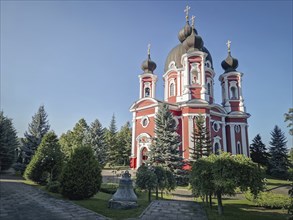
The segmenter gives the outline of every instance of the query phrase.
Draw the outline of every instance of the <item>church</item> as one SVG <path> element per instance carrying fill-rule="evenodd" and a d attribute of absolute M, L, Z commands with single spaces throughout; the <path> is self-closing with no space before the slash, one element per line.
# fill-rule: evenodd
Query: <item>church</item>
<path fill-rule="evenodd" d="M 154 136 L 155 118 L 159 108 L 162 103 L 167 104 L 174 117 L 176 124 L 178 133 L 181 137 L 181 144 L 180 149 L 183 153 L 183 157 L 187 162 L 190 158 L 189 147 L 193 145 L 191 137 L 194 126 L 194 118 L 199 115 L 204 116 L 207 128 L 209 130 L 212 143 L 213 152 L 216 153 L 220 150 L 234 154 L 243 154 L 249 157 L 248 130 L 248 124 L 247 119 L 251 116 L 246 111 L 242 91 L 242 81 L 243 73 L 237 71 L 238 64 L 238 60 L 232 57 L 230 48 L 231 42 L 227 41 L 228 51 L 226 59 L 222 61 L 221 65 L 223 69 L 223 73 L 219 77 L 222 93 L 222 103 L 218 104 L 214 102 L 214 85 L 215 75 L 212 58 L 211 54 L 205 46 L 203 40 L 199 35 L 194 25 L 194 16 L 192 16 L 192 25 L 189 24 L 189 9 L 188 5 L 184 11 L 186 14 L 186 24 L 178 33 L 179 44 L 170 51 L 166 59 L 163 76 L 164 86 L 164 100 L 156 100 L 156 84 L 158 77 L 155 73 L 156 63 L 150 59 L 150 46 L 148 49 L 148 56 L 141 66 L 143 73 L 138 76 L 140 85 L 139 94 L 139 99 L 129 108 L 132 113 L 132 145 L 130 163 L 131 168 L 136 169 L 144 164 Z"/>

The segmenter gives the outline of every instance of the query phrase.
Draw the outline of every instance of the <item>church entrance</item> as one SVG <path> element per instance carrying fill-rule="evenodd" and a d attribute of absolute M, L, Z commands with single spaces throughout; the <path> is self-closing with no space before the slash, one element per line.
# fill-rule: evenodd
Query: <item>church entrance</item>
<path fill-rule="evenodd" d="M 146 162 L 146 161 L 148 158 L 147 153 L 148 151 L 146 147 L 142 149 L 142 165 L 147 165 Z"/>

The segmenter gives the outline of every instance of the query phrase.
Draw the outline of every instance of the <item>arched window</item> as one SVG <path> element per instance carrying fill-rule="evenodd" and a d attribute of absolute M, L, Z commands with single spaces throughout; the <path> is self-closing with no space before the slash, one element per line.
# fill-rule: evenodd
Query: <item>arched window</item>
<path fill-rule="evenodd" d="M 150 89 L 151 88 L 147 87 L 145 89 L 145 97 L 149 97 L 150 95 Z"/>
<path fill-rule="evenodd" d="M 170 97 L 173 96 L 175 96 L 175 86 L 173 82 L 170 84 Z"/>
<path fill-rule="evenodd" d="M 215 143 L 214 148 L 214 153 L 217 155 L 219 155 L 219 144 L 217 143 Z"/>
<path fill-rule="evenodd" d="M 211 86 L 209 82 L 207 85 L 208 95 L 211 95 Z"/>
<path fill-rule="evenodd" d="M 237 144 L 237 148 L 236 153 L 238 154 L 242 154 L 242 148 L 240 143 L 238 140 Z"/>
<path fill-rule="evenodd" d="M 231 99 L 237 99 L 237 93 L 236 88 L 237 87 L 233 86 L 231 88 Z"/>

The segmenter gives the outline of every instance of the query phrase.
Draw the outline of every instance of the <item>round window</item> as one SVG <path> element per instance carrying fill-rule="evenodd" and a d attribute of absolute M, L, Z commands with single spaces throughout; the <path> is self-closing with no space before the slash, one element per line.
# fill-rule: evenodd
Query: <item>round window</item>
<path fill-rule="evenodd" d="M 217 123 L 219 122 L 214 122 L 213 124 L 213 128 L 215 132 L 218 132 L 220 128 L 219 124 Z"/>
<path fill-rule="evenodd" d="M 141 124 L 143 127 L 147 127 L 149 123 L 149 121 L 148 117 L 143 117 L 141 120 Z"/>

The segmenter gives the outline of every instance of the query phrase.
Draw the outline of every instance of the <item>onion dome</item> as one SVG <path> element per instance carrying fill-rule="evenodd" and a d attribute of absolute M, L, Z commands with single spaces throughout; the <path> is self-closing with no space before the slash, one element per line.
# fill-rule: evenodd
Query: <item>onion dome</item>
<path fill-rule="evenodd" d="M 222 67 L 225 71 L 225 73 L 227 72 L 236 71 L 236 69 L 238 66 L 238 61 L 237 59 L 232 57 L 231 55 L 230 44 L 231 46 L 231 41 L 228 40 L 227 44 L 228 48 L 228 55 L 226 59 L 222 61 L 221 65 Z"/>
<path fill-rule="evenodd" d="M 190 26 L 188 21 L 187 21 L 184 27 L 180 30 L 178 34 L 178 38 L 181 43 L 192 33 L 192 27 Z"/>
<path fill-rule="evenodd" d="M 152 61 L 150 57 L 150 43 L 148 46 L 148 58 L 142 63 L 141 68 L 144 72 L 145 73 L 153 73 L 153 72 L 156 68 L 157 67 L 155 62 Z"/>
<path fill-rule="evenodd" d="M 186 39 L 183 43 L 183 45 L 187 52 L 202 50 L 203 46 L 204 43 L 202 39 L 197 33 L 196 29 L 194 27 L 194 16 L 192 16 L 192 32 Z"/>

